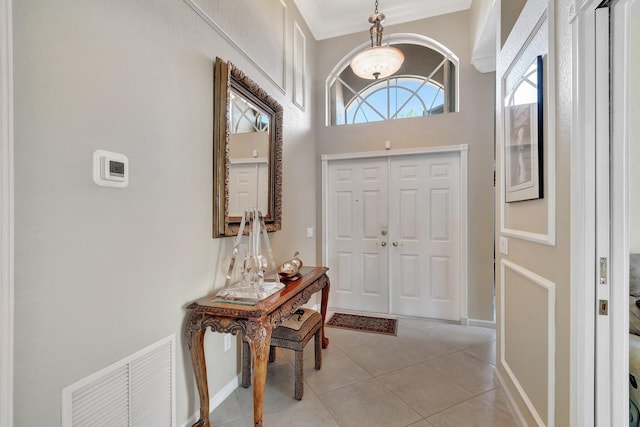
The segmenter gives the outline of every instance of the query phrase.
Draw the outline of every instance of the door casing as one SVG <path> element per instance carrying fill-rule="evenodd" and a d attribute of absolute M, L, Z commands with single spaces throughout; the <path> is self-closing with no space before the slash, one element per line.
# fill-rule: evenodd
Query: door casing
<path fill-rule="evenodd" d="M 13 51 L 12 0 L 0 0 L 0 427 L 13 427 L 14 343 L 14 174 L 13 91 Z"/>

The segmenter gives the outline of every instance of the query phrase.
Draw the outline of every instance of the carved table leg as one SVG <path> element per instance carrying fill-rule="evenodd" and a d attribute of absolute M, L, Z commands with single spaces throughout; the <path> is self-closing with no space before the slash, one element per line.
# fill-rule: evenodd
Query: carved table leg
<path fill-rule="evenodd" d="M 324 327 L 326 319 L 326 314 L 328 302 L 330 287 L 330 282 L 329 278 L 325 274 L 326 285 L 322 288 L 321 303 L 322 326 L 321 331 L 322 329 L 322 348 L 327 348 L 329 344 L 329 339 L 325 336 Z"/>
<path fill-rule="evenodd" d="M 246 337 L 251 351 L 253 370 L 252 374 L 254 407 L 254 427 L 262 427 L 264 396 L 267 368 L 267 362 L 269 354 L 272 326 L 267 318 L 259 321 L 248 321 L 246 328 Z"/>
<path fill-rule="evenodd" d="M 200 418 L 192 427 L 210 427 L 209 414 L 209 397 L 207 377 L 205 359 L 204 348 L 203 344 L 206 327 L 202 328 L 201 318 L 193 315 L 191 319 L 187 333 L 189 348 L 200 400 Z"/>

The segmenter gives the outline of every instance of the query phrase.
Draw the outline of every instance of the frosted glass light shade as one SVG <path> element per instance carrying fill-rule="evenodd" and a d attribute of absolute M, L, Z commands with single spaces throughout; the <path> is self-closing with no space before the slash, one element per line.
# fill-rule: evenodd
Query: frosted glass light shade
<path fill-rule="evenodd" d="M 387 77 L 393 74 L 399 70 L 404 60 L 404 55 L 399 49 L 389 46 L 377 46 L 364 49 L 353 57 L 349 63 L 354 73 L 358 76 L 365 79 L 375 79 Z"/>

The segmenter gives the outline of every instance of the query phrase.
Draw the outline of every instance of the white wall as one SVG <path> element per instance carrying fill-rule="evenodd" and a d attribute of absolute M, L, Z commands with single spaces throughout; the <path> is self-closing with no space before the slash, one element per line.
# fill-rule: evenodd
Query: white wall
<path fill-rule="evenodd" d="M 170 334 L 177 335 L 177 422 L 182 425 L 198 408 L 190 360 L 183 338 L 187 303 L 219 287 L 230 249 L 230 239 L 212 239 L 212 99 L 213 63 L 216 56 L 231 60 L 284 105 L 284 197 L 283 230 L 272 237 L 277 260 L 286 260 L 298 249 L 307 265 L 315 263 L 315 239 L 305 239 L 305 227 L 315 225 L 315 159 L 311 114 L 292 105 L 290 89 L 285 95 L 183 1 L 114 0 L 107 2 L 22 0 L 14 2 L 16 223 L 15 350 L 15 426 L 59 425 L 61 391 L 64 387 Z M 91 158 L 95 148 L 127 154 L 130 164 L 130 183 L 127 189 L 101 188 L 92 183 Z M 222 335 L 209 333 L 206 340 L 212 396 L 238 373 L 237 352 L 223 353 Z M 292 32 L 288 31 L 280 82 L 291 88 L 290 46 Z M 292 2 L 286 10 L 286 27 L 300 20 Z M 283 5 L 277 0 L 259 3 L 267 10 Z M 270 22 L 254 22 L 252 28 L 267 32 Z M 215 17 L 223 24 L 231 18 L 221 13 Z M 267 39 L 253 40 L 257 47 Z"/>
<path fill-rule="evenodd" d="M 637 166 L 640 164 L 640 50 L 631 48 L 630 53 L 629 66 L 631 70 L 630 74 L 629 113 L 629 124 L 630 128 L 629 145 L 630 168 L 629 169 L 630 176 L 629 181 L 630 192 L 629 209 L 630 241 L 630 253 L 640 253 L 640 167 Z M 632 22 L 632 27 L 630 30 L 630 46 L 640 46 L 640 22 Z"/>
<path fill-rule="evenodd" d="M 470 18 L 471 22 L 470 31 L 472 51 L 471 63 L 481 72 L 495 71 L 496 46 L 498 9 L 495 5 L 495 0 L 473 0 L 470 9 Z"/>

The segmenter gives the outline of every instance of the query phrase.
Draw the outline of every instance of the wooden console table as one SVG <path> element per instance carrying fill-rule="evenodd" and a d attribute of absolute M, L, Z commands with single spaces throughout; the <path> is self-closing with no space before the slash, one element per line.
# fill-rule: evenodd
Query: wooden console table
<path fill-rule="evenodd" d="M 324 336 L 324 327 L 330 284 L 325 267 L 303 267 L 300 272 L 303 276 L 295 281 L 283 282 L 287 287 L 254 305 L 246 305 L 214 301 L 213 295 L 202 298 L 186 307 L 192 311 L 186 335 L 189 347 L 200 400 L 200 419 L 192 426 L 209 427 L 209 394 L 206 370 L 206 363 L 203 344 L 205 331 L 209 328 L 215 332 L 236 334 L 240 331 L 246 338 L 250 347 L 253 369 L 252 377 L 254 406 L 254 427 L 262 427 L 263 407 L 267 365 L 272 330 L 291 315 L 301 306 L 307 302 L 314 293 L 322 290 L 321 311 L 323 321 L 322 334 L 322 347 L 327 348 L 329 340 Z"/>

